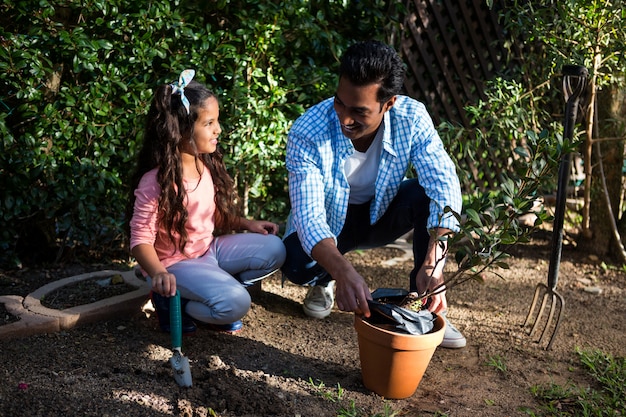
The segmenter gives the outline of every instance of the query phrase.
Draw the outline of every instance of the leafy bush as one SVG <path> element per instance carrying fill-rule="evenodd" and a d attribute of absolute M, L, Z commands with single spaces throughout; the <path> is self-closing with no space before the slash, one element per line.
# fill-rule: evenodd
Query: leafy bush
<path fill-rule="evenodd" d="M 0 109 L 0 152 L 0 213 L 0 263 L 11 266 L 26 260 L 51 260 L 74 255 L 74 249 L 87 252 L 88 256 L 113 255 L 126 241 L 124 229 L 128 177 L 141 139 L 144 118 L 155 86 L 174 80 L 183 68 L 196 68 L 197 79 L 214 89 L 221 99 L 224 130 L 221 142 L 227 154 L 230 171 L 236 179 L 244 209 L 251 215 L 280 222 L 287 216 L 288 202 L 283 152 L 289 125 L 304 109 L 334 92 L 337 58 L 351 41 L 371 37 L 372 29 L 386 26 L 384 1 L 352 2 L 324 2 L 293 0 L 284 2 L 244 1 L 193 2 L 97 0 L 85 3 L 72 0 L 7 1 L 0 5 Z"/>
<path fill-rule="evenodd" d="M 94 0 L 86 3 L 73 0 L 44 0 L 29 2 L 9 0 L 0 5 L 0 135 L 0 186 L 3 192 L 0 202 L 0 263 L 13 266 L 24 260 L 52 260 L 79 254 L 126 257 L 125 210 L 129 189 L 127 185 L 136 152 L 142 140 L 143 120 L 156 85 L 173 81 L 184 68 L 195 68 L 197 80 L 211 87 L 221 100 L 223 132 L 220 144 L 224 149 L 229 170 L 236 180 L 243 210 L 250 216 L 283 222 L 289 209 L 284 151 L 289 126 L 306 108 L 334 92 L 338 59 L 351 41 L 375 37 L 385 40 L 396 38 L 401 5 L 380 0 L 328 2 L 313 0 L 291 0 L 278 3 L 261 0 L 222 0 L 214 2 Z M 487 92 L 488 100 L 468 108 L 477 129 L 462 129 L 446 123 L 439 131 L 458 165 L 467 196 L 466 207 L 482 215 L 494 212 L 493 225 L 508 218 L 512 206 L 519 213 L 527 210 L 537 188 L 522 195 L 519 190 L 539 178 L 549 178 L 558 156 L 560 140 L 559 122 L 545 123 L 551 107 L 539 103 L 550 83 L 535 85 L 515 74 L 493 81 Z M 491 235 L 494 241 L 475 241 L 492 249 L 513 240 L 508 231 Z M 486 218 L 468 216 L 468 227 L 484 231 Z M 512 218 L 515 237 L 520 232 Z M 517 152 L 508 154 L 512 142 Z"/>

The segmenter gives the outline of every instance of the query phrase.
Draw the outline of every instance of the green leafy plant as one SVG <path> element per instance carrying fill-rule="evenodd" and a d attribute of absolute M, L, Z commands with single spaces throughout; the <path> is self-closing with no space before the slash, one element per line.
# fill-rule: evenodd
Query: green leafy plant
<path fill-rule="evenodd" d="M 469 279 L 481 280 L 484 272 L 492 266 L 506 268 L 506 251 L 511 245 L 526 242 L 534 227 L 519 226 L 518 217 L 533 213 L 536 227 L 551 218 L 541 208 L 538 212 L 533 206 L 541 203 L 541 195 L 554 192 L 556 185 L 554 174 L 561 155 L 577 151 L 586 138 L 578 132 L 573 141 L 563 141 L 561 114 L 564 107 L 560 70 L 566 64 L 581 64 L 590 68 L 592 75 L 591 86 L 615 84 L 624 74 L 623 46 L 625 28 L 621 3 L 612 1 L 600 2 L 571 0 L 566 2 L 551 1 L 540 5 L 529 2 L 508 2 L 499 11 L 503 24 L 512 35 L 510 52 L 516 63 L 504 69 L 498 77 L 487 82 L 485 88 L 486 99 L 465 108 L 472 125 L 465 128 L 445 123 L 438 127 L 443 140 L 459 167 L 458 172 L 466 197 L 463 214 L 455 213 L 462 223 L 460 233 L 449 241 L 450 251 L 455 253 L 460 270 L 446 278 L 448 287 Z M 590 147 L 586 145 L 585 165 L 591 167 Z M 592 119 L 587 113 L 587 138 Z M 582 222 L 588 222 L 588 212 L 581 217 Z M 590 181 L 592 173 L 588 171 L 585 180 Z M 538 60 L 547 65 L 537 65 Z"/>
<path fill-rule="evenodd" d="M 508 268 L 506 261 L 510 248 L 514 245 L 528 242 L 533 232 L 543 223 L 551 218 L 543 206 L 536 207 L 545 179 L 554 175 L 561 153 L 569 151 L 573 144 L 546 130 L 537 132 L 530 130 L 525 132 L 523 144 L 514 149 L 520 161 L 508 172 L 501 172 L 498 188 L 488 192 L 477 193 L 465 201 L 463 214 L 454 212 L 447 208 L 443 211 L 456 217 L 460 224 L 460 232 L 439 237 L 440 241 L 447 241 L 447 249 L 439 261 L 443 262 L 449 253 L 453 253 L 458 268 L 444 276 L 445 282 L 433 290 L 421 295 L 425 297 L 438 293 L 471 280 L 482 281 L 485 273 L 490 272 L 498 275 L 497 268 Z M 525 215 L 535 216 L 532 225 L 527 225 L 519 220 Z M 482 111 L 487 111 L 488 107 L 484 107 Z M 458 138 L 458 134 L 453 135 Z"/>
<path fill-rule="evenodd" d="M 113 1 L 97 1 L 84 5 L 77 2 L 3 2 L 0 35 L 2 42 L 0 84 L 3 92 L 0 100 L 8 111 L 0 120 L 0 129 L 3 133 L 0 167 L 3 197 L 0 201 L 0 245 L 4 256 L 15 256 L 21 246 L 41 260 L 59 259 L 72 253 L 76 247 L 113 253 L 123 240 L 124 208 L 127 197 L 126 178 L 142 128 L 140 118 L 147 108 L 152 88 L 160 78 L 158 61 L 172 54 L 169 41 L 179 33 L 182 17 L 165 3 L 151 5 Z"/>
<path fill-rule="evenodd" d="M 252 216 L 283 222 L 289 209 L 283 151 L 290 123 L 309 106 L 333 94 L 339 57 L 350 42 L 373 36 L 397 38 L 403 7 L 380 0 L 361 2 L 316 2 L 292 0 L 277 4 L 260 0 L 237 0 L 202 3 L 187 1 L 130 2 L 97 0 L 90 2 L 46 0 L 35 2 L 6 1 L 0 7 L 0 88 L 0 188 L 4 191 L 0 201 L 0 264 L 14 266 L 27 256 L 40 260 L 62 260 L 81 254 L 89 256 L 125 256 L 124 208 L 128 194 L 128 176 L 142 138 L 143 118 L 156 85 L 171 81 L 183 68 L 195 67 L 198 79 L 219 93 L 224 133 L 220 141 L 225 150 L 229 169 L 236 180 L 244 211 Z M 515 217 L 535 210 L 531 207 L 544 191 L 553 189 L 552 170 L 559 156 L 572 147 L 562 142 L 560 122 L 554 118 L 563 102 L 555 85 L 557 63 L 549 65 L 515 66 L 485 86 L 486 99 L 466 108 L 474 125 L 465 129 L 446 122 L 438 130 L 457 165 L 466 198 L 464 213 L 457 213 L 465 229 L 454 242 L 457 261 L 477 279 L 486 263 L 504 268 L 506 247 L 527 237 L 527 230 L 516 222 Z M 509 30 L 528 28 L 506 7 L 502 12 Z M 619 69 L 619 55 L 612 54 L 604 69 Z M 550 218 L 545 213 L 537 212 L 537 224 Z"/>
<path fill-rule="evenodd" d="M 526 82 L 538 84 L 543 80 L 553 80 L 564 65 L 582 65 L 589 70 L 587 93 L 580 109 L 582 120 L 580 130 L 584 132 L 579 148 L 583 163 L 584 178 L 582 186 L 582 212 L 578 226 L 580 230 L 579 243 L 588 243 L 588 249 L 600 254 L 611 252 L 619 257 L 622 263 L 626 262 L 626 250 L 621 243 L 622 227 L 617 227 L 624 214 L 616 211 L 622 206 L 620 189 L 623 182 L 622 167 L 624 147 L 624 108 L 623 91 L 626 63 L 623 52 L 626 48 L 626 12 L 621 1 L 568 0 L 562 1 L 551 0 L 546 2 L 508 1 L 501 11 L 502 23 L 515 39 L 524 39 L 523 52 L 515 54 L 519 63 L 518 77 Z M 556 108 L 545 103 L 560 103 L 547 98 L 555 96 L 556 89 L 544 91 L 543 107 L 548 110 Z M 543 127 L 554 117 L 548 112 L 536 120 Z M 611 160 L 608 154 L 618 155 L 615 161 Z M 490 6 L 497 7 L 492 1 Z M 602 111 L 609 108 L 614 110 Z"/>
<path fill-rule="evenodd" d="M 342 2 L 323 3 L 294 0 L 280 3 L 238 0 L 213 2 L 96 0 L 89 2 L 45 0 L 35 2 L 5 1 L 0 6 L 0 151 L 0 214 L 0 264 L 11 267 L 20 265 L 23 260 L 56 261 L 82 255 L 90 257 L 126 257 L 125 210 L 128 180 L 142 137 L 144 120 L 155 86 L 172 81 L 184 68 L 196 68 L 196 79 L 210 86 L 221 99 L 224 131 L 220 142 L 228 156 L 226 163 L 237 184 L 244 213 L 282 223 L 289 209 L 284 162 L 284 145 L 290 123 L 310 105 L 333 94 L 338 57 L 352 40 L 371 37 L 372 28 L 388 27 L 394 22 L 384 1 L 374 0 L 348 6 Z"/>

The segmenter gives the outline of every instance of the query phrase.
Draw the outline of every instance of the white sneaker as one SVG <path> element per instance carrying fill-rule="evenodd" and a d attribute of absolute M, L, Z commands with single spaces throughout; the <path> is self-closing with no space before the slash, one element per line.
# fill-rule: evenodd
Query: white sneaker
<path fill-rule="evenodd" d="M 453 326 L 444 314 L 443 316 L 446 322 L 446 326 L 442 343 L 441 342 L 440 347 L 452 349 L 462 348 L 466 346 L 466 339 L 460 332 L 460 331 Z"/>
<path fill-rule="evenodd" d="M 335 281 L 331 281 L 325 285 L 315 285 L 310 288 L 303 302 L 303 310 L 307 316 L 320 319 L 327 317 L 331 312 L 334 302 L 334 291 Z"/>

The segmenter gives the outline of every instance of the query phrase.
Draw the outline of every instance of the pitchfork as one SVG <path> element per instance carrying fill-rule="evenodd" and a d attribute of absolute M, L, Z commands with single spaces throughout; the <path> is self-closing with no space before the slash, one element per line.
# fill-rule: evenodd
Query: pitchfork
<path fill-rule="evenodd" d="M 553 331 L 546 349 L 550 349 L 559 327 L 562 318 L 565 302 L 563 296 L 556 291 L 563 239 L 563 229 L 564 217 L 571 159 L 571 152 L 563 155 L 559 165 L 557 190 L 552 239 L 552 245 L 547 284 L 539 283 L 536 288 L 533 300 L 523 327 L 530 325 L 534 317 L 534 323 L 528 334 L 532 336 L 538 328 L 545 309 L 549 306 L 547 322 L 537 343 L 543 343 L 544 337 L 548 334 L 547 330 L 552 327 Z M 563 68 L 563 90 L 566 102 L 564 124 L 564 139 L 572 140 L 579 101 L 586 87 L 588 72 L 585 67 L 569 65 Z M 542 299 L 540 307 L 536 310 L 538 299 Z M 556 313 L 556 322 L 551 326 Z"/>

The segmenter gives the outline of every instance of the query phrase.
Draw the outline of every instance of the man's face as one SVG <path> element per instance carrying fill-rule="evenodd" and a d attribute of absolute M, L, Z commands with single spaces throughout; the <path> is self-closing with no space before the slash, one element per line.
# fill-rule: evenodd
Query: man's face
<path fill-rule="evenodd" d="M 345 136 L 353 141 L 364 139 L 371 139 L 376 132 L 382 121 L 385 112 L 389 110 L 395 102 L 395 96 L 387 102 L 382 104 L 377 101 L 377 93 L 379 88 L 379 84 L 373 84 L 365 86 L 356 86 L 344 77 L 341 77 L 336 92 L 334 102 L 334 108 L 341 124 L 342 131 Z"/>

